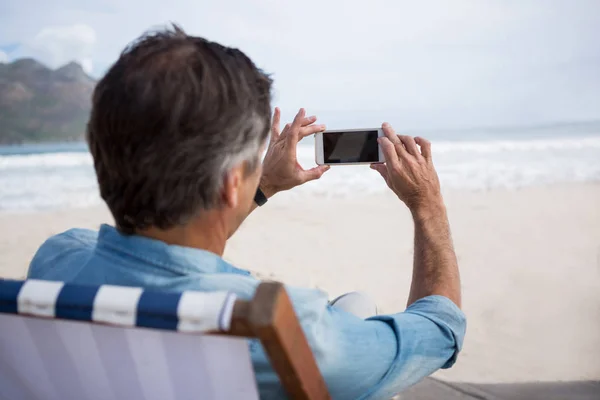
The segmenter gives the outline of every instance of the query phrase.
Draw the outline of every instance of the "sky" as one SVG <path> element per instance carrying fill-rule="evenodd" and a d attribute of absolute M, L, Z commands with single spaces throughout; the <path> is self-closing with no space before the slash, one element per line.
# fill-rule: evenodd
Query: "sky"
<path fill-rule="evenodd" d="M 290 119 L 299 107 L 304 107 L 330 128 L 372 127 L 388 121 L 400 129 L 434 129 L 506 125 L 527 125 L 600 119 L 600 0 L 424 0 L 322 1 L 242 0 L 235 1 L 171 0 L 52 0 L 0 0 L 0 62 L 9 62 L 20 57 L 33 57 L 54 68 L 73 60 L 78 61 L 94 77 L 100 78 L 126 45 L 147 30 L 159 29 L 171 22 L 177 23 L 189 33 L 241 49 L 275 79 L 274 104 L 282 107 L 284 119 Z"/>

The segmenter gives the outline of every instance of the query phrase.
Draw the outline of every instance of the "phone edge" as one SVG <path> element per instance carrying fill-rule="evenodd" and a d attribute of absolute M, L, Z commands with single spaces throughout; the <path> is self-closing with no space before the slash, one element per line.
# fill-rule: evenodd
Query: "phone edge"
<path fill-rule="evenodd" d="M 318 165 L 325 165 L 324 161 L 323 144 L 323 132 L 318 132 L 314 134 L 315 140 L 315 163 Z M 321 161 L 319 164 L 319 154 L 321 157 Z"/>

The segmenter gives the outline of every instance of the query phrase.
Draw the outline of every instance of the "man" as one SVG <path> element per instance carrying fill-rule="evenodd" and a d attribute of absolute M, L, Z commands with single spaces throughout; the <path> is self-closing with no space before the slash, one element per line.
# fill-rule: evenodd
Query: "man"
<path fill-rule="evenodd" d="M 292 123 L 279 132 L 280 111 L 276 109 L 270 128 L 271 80 L 240 51 L 189 35 L 177 28 L 141 38 L 125 50 L 96 87 L 87 135 L 102 196 L 115 219 L 116 228 L 104 224 L 98 233 L 75 228 L 46 240 L 30 265 L 29 277 L 89 284 L 116 284 L 167 290 L 233 291 L 242 298 L 250 298 L 259 282 L 247 272 L 234 267 L 221 258 L 227 241 L 255 206 L 255 194 L 269 197 L 321 176 L 328 167 L 303 170 L 296 161 L 297 141 L 324 129 L 301 109 Z M 288 287 L 296 312 L 333 398 L 388 398 L 440 368 L 449 368 L 455 361 L 465 335 L 465 318 L 461 310 L 459 273 L 429 142 L 395 134 L 391 126 L 384 124 L 385 137 L 380 139 L 387 163 L 371 166 L 381 174 L 389 186 L 411 210 L 415 223 L 415 249 L 413 279 L 406 311 L 397 314 L 373 316 L 365 320 L 329 304 L 326 295 L 316 290 Z M 250 349 L 262 398 L 280 398 L 285 395 L 260 345 L 253 341 Z M 260 162 L 270 129 L 271 137 L 262 167 Z"/>

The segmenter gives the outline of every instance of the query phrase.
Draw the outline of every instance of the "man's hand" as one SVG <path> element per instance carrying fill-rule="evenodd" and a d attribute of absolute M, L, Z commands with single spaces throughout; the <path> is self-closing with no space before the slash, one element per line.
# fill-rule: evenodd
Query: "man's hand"
<path fill-rule="evenodd" d="M 320 178 L 330 166 L 320 166 L 306 170 L 301 167 L 297 160 L 297 146 L 299 141 L 306 137 L 325 130 L 325 125 L 315 125 L 316 116 L 306 117 L 304 109 L 300 109 L 291 124 L 287 124 L 281 132 L 280 127 L 280 109 L 276 107 L 274 113 L 271 130 L 271 138 L 263 164 L 263 171 L 260 183 L 260 188 L 268 198 L 278 192 L 288 190 L 309 181 Z"/>
<path fill-rule="evenodd" d="M 440 183 L 432 161 L 431 146 L 430 142 L 422 138 L 407 136 L 397 135 L 389 124 L 385 123 L 382 126 L 385 136 L 378 139 L 386 160 L 385 164 L 372 164 L 371 167 L 379 172 L 385 180 L 387 184 L 408 207 L 414 213 L 432 206 L 437 206 L 441 204 Z"/>
<path fill-rule="evenodd" d="M 408 302 L 408 306 L 421 298 L 432 295 L 438 295 L 447 297 L 460 307 L 461 301 L 460 279 L 456 255 L 453 246 L 446 211 L 441 194 L 439 180 L 432 161 L 431 146 L 426 139 L 397 135 L 389 124 L 385 123 L 382 127 L 385 134 L 379 141 L 386 159 L 385 164 L 372 164 L 372 168 L 378 171 L 383 177 L 388 185 L 409 208 L 412 212 L 415 225 L 415 242 L 413 276 Z"/>

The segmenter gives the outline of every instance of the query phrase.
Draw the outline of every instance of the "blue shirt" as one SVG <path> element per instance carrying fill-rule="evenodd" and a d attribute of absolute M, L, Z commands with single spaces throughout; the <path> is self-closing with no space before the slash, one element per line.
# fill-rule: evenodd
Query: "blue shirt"
<path fill-rule="evenodd" d="M 318 290 L 287 287 L 297 314 L 331 394 L 334 399 L 388 399 L 403 389 L 417 382 L 440 368 L 448 368 L 454 363 L 462 345 L 466 327 L 466 317 L 453 302 L 442 296 L 429 296 L 415 302 L 403 312 L 390 315 L 380 315 L 364 320 L 329 305 L 327 294 Z M 92 285 L 108 284 L 140 287 L 165 290 L 232 291 L 245 300 L 251 298 L 259 282 L 246 271 L 234 267 L 215 254 L 197 249 L 171 245 L 144 237 L 123 235 L 113 227 L 104 224 L 99 232 L 80 229 L 73 229 L 52 237 L 41 246 L 30 264 L 29 278 L 53 280 Z M 250 348 L 261 398 L 281 398 L 286 396 L 258 341 L 250 340 Z"/>

